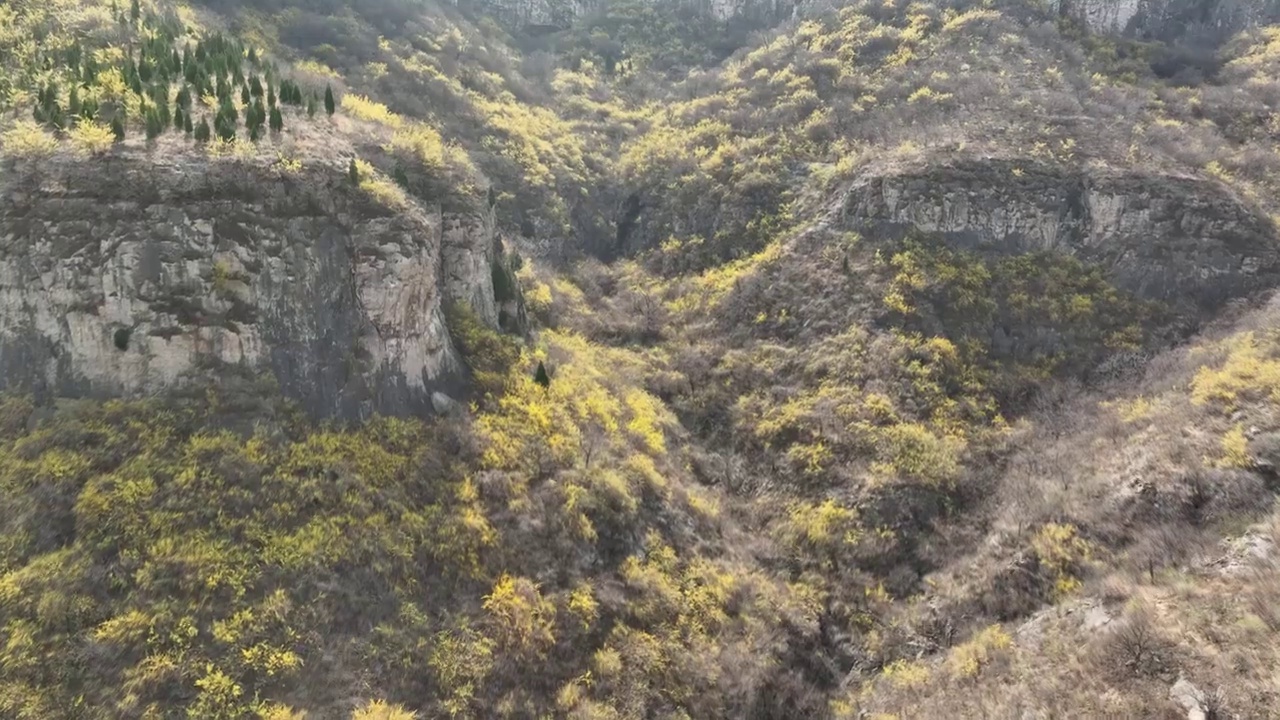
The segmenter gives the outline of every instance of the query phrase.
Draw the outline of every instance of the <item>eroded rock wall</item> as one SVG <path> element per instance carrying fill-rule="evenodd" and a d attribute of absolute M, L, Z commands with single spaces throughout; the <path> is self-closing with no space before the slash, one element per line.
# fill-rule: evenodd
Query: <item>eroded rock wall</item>
<path fill-rule="evenodd" d="M 1280 21 L 1280 3 L 1275 0 L 1048 0 L 1049 7 L 1056 12 L 1075 18 L 1095 32 L 1124 35 L 1144 39 L 1214 45 L 1241 31 L 1261 25 Z"/>
<path fill-rule="evenodd" d="M 485 319 L 496 324 L 488 265 L 494 242 L 492 219 L 487 210 L 445 214 L 437 207 L 417 207 L 395 214 L 379 208 L 346 182 L 340 168 L 316 168 L 288 175 L 226 161 L 114 157 L 93 164 L 60 159 L 6 175 L 0 191 L 0 389 L 30 391 L 42 396 L 141 395 L 172 387 L 191 373 L 227 366 L 269 374 L 314 416 L 358 419 L 373 413 L 426 413 L 432 390 L 453 388 L 462 381 L 462 365 L 447 333 L 444 302 L 458 298 L 477 305 Z"/>
<path fill-rule="evenodd" d="M 1117 286 L 1145 298 L 1188 309 L 1214 309 L 1226 300 L 1275 285 L 1280 276 L 1280 258 L 1271 221 L 1251 209 L 1220 183 L 1202 178 L 1104 170 L 1070 170 L 1055 166 L 987 160 L 936 165 L 888 174 L 870 174 L 852 184 L 843 198 L 842 222 L 869 235 L 899 234 L 912 229 L 941 234 L 956 246 L 994 253 L 1013 253 L 1048 250 L 1070 254 L 1105 268 Z"/>
<path fill-rule="evenodd" d="M 521 29 L 534 27 L 563 28 L 570 26 L 576 19 L 602 8 L 607 0 L 453 0 L 459 7 L 469 7 L 510 27 Z M 654 4 L 667 3 L 705 14 L 722 21 L 743 17 L 761 21 L 775 21 L 790 18 L 797 0 L 652 0 Z"/>

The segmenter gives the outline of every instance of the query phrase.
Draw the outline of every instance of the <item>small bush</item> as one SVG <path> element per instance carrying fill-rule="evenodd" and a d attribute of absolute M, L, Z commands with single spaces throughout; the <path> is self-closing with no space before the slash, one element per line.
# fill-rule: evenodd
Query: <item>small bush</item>
<path fill-rule="evenodd" d="M 950 649 L 945 666 L 952 678 L 963 679 L 974 678 L 986 667 L 995 661 L 1005 651 L 1012 647 L 1012 637 L 998 625 L 992 625 L 982 630 L 969 641 Z"/>
<path fill-rule="evenodd" d="M 116 136 L 111 127 L 87 120 L 82 120 L 70 131 L 69 135 L 72 145 L 79 154 L 86 156 L 99 155 L 109 150 L 116 140 Z"/>
<path fill-rule="evenodd" d="M 374 700 L 367 703 L 355 710 L 350 720 L 416 720 L 417 715 L 397 705 L 393 705 L 382 700 Z"/>
<path fill-rule="evenodd" d="M 0 136 L 0 152 L 11 158 L 38 159 L 51 155 L 57 148 L 58 144 L 57 139 L 39 125 L 30 121 L 21 121 Z"/>

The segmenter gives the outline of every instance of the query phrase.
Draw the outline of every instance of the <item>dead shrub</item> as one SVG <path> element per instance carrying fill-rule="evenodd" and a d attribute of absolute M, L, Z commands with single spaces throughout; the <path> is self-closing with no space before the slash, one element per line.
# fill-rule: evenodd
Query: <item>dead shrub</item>
<path fill-rule="evenodd" d="M 1145 532 L 1130 553 L 1138 571 L 1146 574 L 1150 580 L 1154 581 L 1156 572 L 1166 567 L 1175 567 L 1184 563 L 1205 546 L 1206 540 L 1203 533 L 1184 524 L 1167 523 L 1157 526 Z"/>
<path fill-rule="evenodd" d="M 1167 668 L 1170 645 L 1160 634 L 1156 626 L 1152 610 L 1144 604 L 1137 604 L 1128 611 L 1120 622 L 1116 623 L 1114 629 L 1103 638 L 1101 650 L 1104 661 L 1117 672 L 1133 677 L 1148 677 L 1158 675 Z"/>

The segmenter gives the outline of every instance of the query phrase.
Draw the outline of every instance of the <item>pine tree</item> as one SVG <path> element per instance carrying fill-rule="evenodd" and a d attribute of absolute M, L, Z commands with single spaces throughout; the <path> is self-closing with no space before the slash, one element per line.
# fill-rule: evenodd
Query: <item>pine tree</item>
<path fill-rule="evenodd" d="M 316 104 L 316 100 L 314 95 L 308 98 L 306 110 L 308 118 L 313 118 L 317 109 Z"/>
<path fill-rule="evenodd" d="M 241 103 L 247 106 L 251 102 L 251 98 L 250 91 L 248 85 L 241 85 Z"/>
<path fill-rule="evenodd" d="M 193 134 L 196 141 L 201 143 L 205 143 L 209 141 L 211 137 L 210 127 L 206 118 L 202 118 L 200 125 L 196 126 Z"/>
<path fill-rule="evenodd" d="M 169 67 L 172 73 L 182 73 L 182 61 L 177 49 L 173 48 L 171 52 L 170 63 Z"/>
<path fill-rule="evenodd" d="M 223 140 L 229 142 L 236 140 L 236 131 L 234 121 L 227 121 L 224 117 L 220 124 L 215 120 L 215 128 L 219 137 Z"/>
<path fill-rule="evenodd" d="M 111 124 L 111 128 L 117 142 L 122 142 L 125 138 L 126 131 L 121 112 L 118 112 L 113 118 Z"/>
<path fill-rule="evenodd" d="M 398 162 L 393 172 L 393 179 L 401 186 L 407 189 L 409 186 L 409 179 L 406 172 L 403 167 Z"/>
<path fill-rule="evenodd" d="M 283 128 L 283 118 L 280 110 L 277 106 L 276 108 L 272 108 L 270 116 L 270 129 L 274 132 L 280 132 Z"/>
<path fill-rule="evenodd" d="M 163 125 L 167 126 L 171 124 L 172 120 L 172 116 L 167 97 L 162 96 L 156 104 L 158 116 Z"/>
<path fill-rule="evenodd" d="M 139 0 L 132 0 L 130 10 L 130 19 L 135 22 L 139 21 L 141 14 L 141 10 Z"/>
<path fill-rule="evenodd" d="M 257 75 L 253 75 L 250 80 L 250 87 L 252 96 L 256 98 L 262 98 L 264 91 L 261 81 Z"/>
<path fill-rule="evenodd" d="M 68 101 L 68 113 L 73 116 L 77 116 L 80 115 L 81 107 L 78 90 L 78 85 L 72 83 Z"/>
<path fill-rule="evenodd" d="M 246 124 L 256 128 L 260 128 L 266 120 L 266 112 L 262 104 L 261 99 L 255 101 L 246 118 Z"/>
<path fill-rule="evenodd" d="M 277 98 L 273 88 L 268 84 L 267 94 L 268 102 L 268 106 L 274 109 L 277 103 Z"/>
<path fill-rule="evenodd" d="M 231 127 L 234 127 L 238 119 L 238 113 L 230 99 L 225 97 L 220 105 L 218 114 L 226 119 L 226 120 Z"/>
<path fill-rule="evenodd" d="M 185 110 L 190 111 L 192 99 L 189 88 L 184 84 L 177 95 L 177 102 L 179 106 Z"/>
<path fill-rule="evenodd" d="M 331 85 L 327 85 L 324 98 L 325 110 L 328 115 L 332 116 L 336 110 L 334 97 Z"/>
<path fill-rule="evenodd" d="M 176 130 L 182 130 L 184 126 L 184 114 L 180 105 L 173 110 L 173 125 Z"/>
<path fill-rule="evenodd" d="M 193 125 L 190 110 L 183 115 L 183 130 L 185 134 L 190 135 L 193 133 Z"/>
<path fill-rule="evenodd" d="M 360 176 L 358 167 L 354 158 L 352 158 L 349 164 L 349 171 L 348 169 L 349 178 L 352 184 L 358 186 L 360 181 Z"/>
<path fill-rule="evenodd" d="M 145 123 L 146 136 L 149 141 L 159 136 L 163 131 L 165 125 L 161 120 L 160 116 L 156 108 L 152 107 L 147 113 Z"/>
<path fill-rule="evenodd" d="M 83 74 L 81 68 L 81 61 L 83 54 L 82 48 L 78 39 L 72 42 L 74 43 L 66 50 L 66 64 L 77 80 L 83 80 Z"/>
<path fill-rule="evenodd" d="M 540 361 L 535 375 L 535 381 L 544 388 L 548 388 L 551 383 L 551 379 L 542 361 Z"/>
<path fill-rule="evenodd" d="M 251 47 L 248 51 L 247 56 L 248 61 L 256 65 L 258 61 L 258 58 L 255 49 Z"/>

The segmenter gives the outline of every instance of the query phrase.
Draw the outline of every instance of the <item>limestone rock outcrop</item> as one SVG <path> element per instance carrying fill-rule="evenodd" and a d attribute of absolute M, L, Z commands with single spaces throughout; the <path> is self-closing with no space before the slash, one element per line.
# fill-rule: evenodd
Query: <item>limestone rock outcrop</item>
<path fill-rule="evenodd" d="M 1137 38 L 1211 46 L 1218 44 L 1240 31 L 1280 20 L 1280 3 L 1275 0 L 1047 0 L 1050 9 L 1062 15 L 1074 18 L 1095 32 L 1124 35 Z"/>
<path fill-rule="evenodd" d="M 432 391 L 458 386 L 464 369 L 445 326 L 444 303 L 468 301 L 489 324 L 497 324 L 489 264 L 496 244 L 491 210 L 480 203 L 472 210 L 443 212 L 439 206 L 414 205 L 405 211 L 387 212 L 347 182 L 341 168 L 316 165 L 294 174 L 233 160 L 209 161 L 197 155 L 169 157 L 130 151 L 90 163 L 60 157 L 5 174 L 0 182 L 0 388 L 45 396 L 135 396 L 173 387 L 191 374 L 227 366 L 271 377 L 313 416 L 359 419 L 374 412 L 396 414 L 430 412 Z"/>
<path fill-rule="evenodd" d="M 1280 255 L 1271 221 L 1250 209 L 1225 186 L 1210 179 L 1119 170 L 1076 170 L 1030 162 L 974 160 L 929 165 L 890 173 L 871 173 L 855 181 L 844 194 L 840 222 L 871 237 L 899 234 L 911 230 L 940 234 L 957 247 L 993 253 L 1015 253 L 1047 250 L 1065 253 L 1104 268 L 1117 288 L 1191 312 L 1214 309 L 1230 298 L 1244 296 L 1280 281 Z"/>
<path fill-rule="evenodd" d="M 460 7 L 470 7 L 481 14 L 486 15 L 509 27 L 520 29 L 541 28 L 566 28 L 577 19 L 594 11 L 602 6 L 601 0 L 453 0 Z M 796 0 L 652 0 L 653 4 L 666 3 L 709 16 L 722 21 L 738 18 L 747 18 L 767 24 L 790 18 L 797 4 Z"/>

